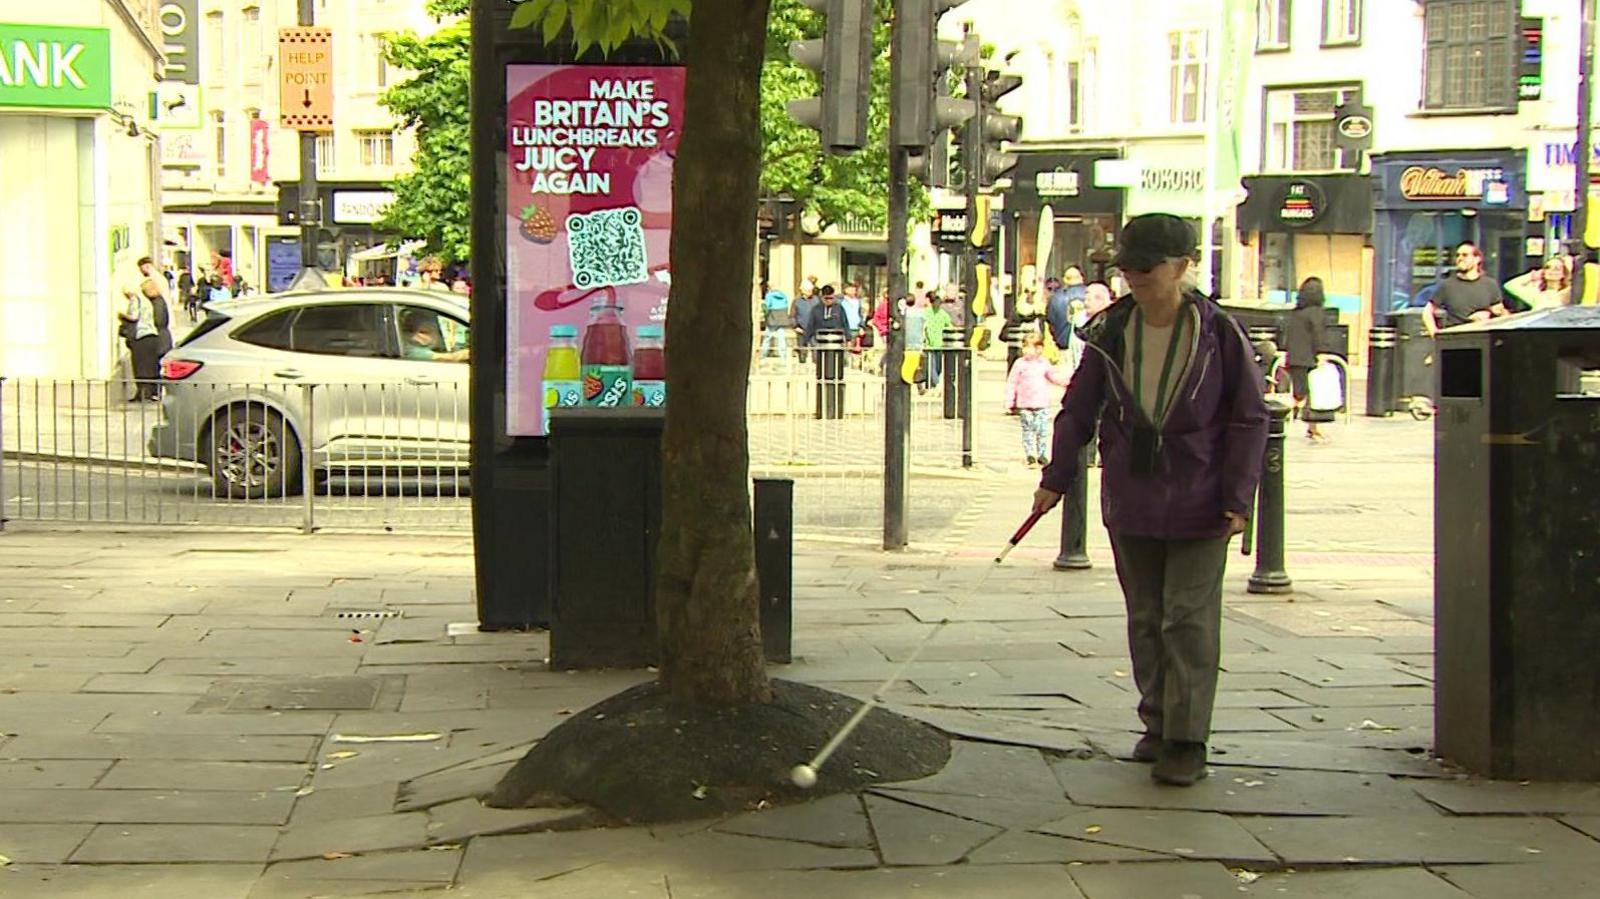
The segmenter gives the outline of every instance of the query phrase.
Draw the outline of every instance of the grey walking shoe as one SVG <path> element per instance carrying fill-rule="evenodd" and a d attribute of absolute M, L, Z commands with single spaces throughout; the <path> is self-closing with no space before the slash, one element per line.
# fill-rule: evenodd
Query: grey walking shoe
<path fill-rule="evenodd" d="M 1207 775 L 1206 764 L 1206 744 L 1194 742 L 1170 741 L 1163 744 L 1162 752 L 1151 773 L 1152 778 L 1163 783 L 1178 786 L 1189 786 Z"/>
<path fill-rule="evenodd" d="M 1137 742 L 1132 751 L 1132 758 L 1135 762 L 1144 763 L 1156 762 L 1159 757 L 1163 742 L 1159 735 L 1145 733 Z"/>

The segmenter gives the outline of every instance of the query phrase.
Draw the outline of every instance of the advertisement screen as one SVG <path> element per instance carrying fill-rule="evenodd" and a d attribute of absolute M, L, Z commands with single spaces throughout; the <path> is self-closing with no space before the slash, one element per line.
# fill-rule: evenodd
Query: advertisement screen
<path fill-rule="evenodd" d="M 681 129 L 684 75 L 682 67 L 541 65 L 507 66 L 506 226 L 507 256 L 507 431 L 512 436 L 545 436 L 549 408 L 560 405 L 618 408 L 664 404 L 666 392 L 663 341 L 669 287 L 673 162 Z"/>

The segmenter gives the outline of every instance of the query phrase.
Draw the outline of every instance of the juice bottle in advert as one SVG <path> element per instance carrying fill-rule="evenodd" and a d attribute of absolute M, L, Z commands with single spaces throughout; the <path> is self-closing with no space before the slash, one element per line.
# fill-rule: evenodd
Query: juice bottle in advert
<path fill-rule="evenodd" d="M 611 408 L 629 405 L 631 401 L 631 373 L 627 331 L 621 317 L 621 306 L 600 302 L 591 307 L 590 320 L 583 336 L 581 351 L 583 401 L 586 406 Z"/>
<path fill-rule="evenodd" d="M 659 325 L 644 325 L 637 328 L 636 333 L 637 338 L 633 354 L 633 402 L 634 406 L 661 407 L 665 405 L 667 388 L 666 379 L 666 361 L 664 343 L 664 329 Z"/>
<path fill-rule="evenodd" d="M 575 407 L 582 404 L 582 376 L 577 327 L 573 325 L 554 325 L 549 330 L 550 341 L 545 359 L 542 384 L 544 415 L 544 433 L 549 434 L 549 409 L 557 407 Z"/>

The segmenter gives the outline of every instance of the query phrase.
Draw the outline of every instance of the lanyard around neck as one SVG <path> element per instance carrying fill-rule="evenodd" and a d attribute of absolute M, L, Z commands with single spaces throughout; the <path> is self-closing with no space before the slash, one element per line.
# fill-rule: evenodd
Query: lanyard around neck
<path fill-rule="evenodd" d="M 1170 398 L 1166 398 L 1184 323 L 1187 319 L 1184 308 L 1180 306 L 1178 315 L 1173 324 L 1153 406 L 1152 420 L 1156 422 L 1161 420 L 1165 406 L 1170 405 Z M 1135 331 L 1133 355 L 1133 390 L 1136 403 L 1144 406 L 1142 385 L 1144 340 L 1143 335 L 1143 316 L 1140 310 L 1134 309 Z"/>

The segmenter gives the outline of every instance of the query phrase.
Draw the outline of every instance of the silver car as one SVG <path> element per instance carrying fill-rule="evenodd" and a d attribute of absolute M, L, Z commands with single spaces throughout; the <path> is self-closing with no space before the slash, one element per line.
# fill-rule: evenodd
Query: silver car
<path fill-rule="evenodd" d="M 208 469 L 218 497 L 249 499 L 294 494 L 303 489 L 307 470 L 319 485 L 332 486 L 341 481 L 443 480 L 459 484 L 468 464 L 470 437 L 468 391 L 469 315 L 465 296 L 439 291 L 392 289 L 350 289 L 277 294 L 207 305 L 207 316 L 163 359 L 163 421 L 152 430 L 148 449 L 154 457 L 192 461 Z"/>

